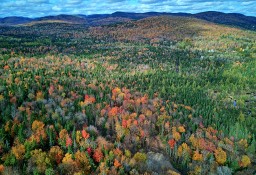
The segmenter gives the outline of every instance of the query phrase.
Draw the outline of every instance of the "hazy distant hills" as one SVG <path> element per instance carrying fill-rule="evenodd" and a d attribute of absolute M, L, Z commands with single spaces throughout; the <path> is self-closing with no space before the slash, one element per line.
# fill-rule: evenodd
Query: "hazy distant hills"
<path fill-rule="evenodd" d="M 24 17 L 17 17 L 13 16 L 15 17 L 10 17 L 0 18 L 0 25 L 14 25 L 28 23 L 32 21 L 33 21 L 33 19 Z"/>
<path fill-rule="evenodd" d="M 227 14 L 219 12 L 209 11 L 211 12 L 204 12 L 193 15 L 192 15 L 193 17 L 205 20 L 219 24 L 223 24 L 232 26 L 239 27 L 251 30 L 256 30 L 256 17 L 241 15 L 243 14 L 233 13 L 227 13 Z"/>
<path fill-rule="evenodd" d="M 34 19 L 33 21 L 43 21 L 47 20 L 47 21 L 51 20 L 55 21 L 57 20 L 69 22 L 77 24 L 87 24 L 87 22 L 86 18 L 81 17 L 73 15 L 59 15 L 55 16 L 47 16 L 39 18 Z"/>
<path fill-rule="evenodd" d="M 64 22 L 75 24 L 83 24 L 89 26 L 94 26 L 107 25 L 116 23 L 125 22 L 131 20 L 137 20 L 157 16 L 173 16 L 190 17 L 194 18 L 201 19 L 214 23 L 227 25 L 252 30 L 256 30 L 256 17 L 248 16 L 236 13 L 226 13 L 211 11 L 207 11 L 209 12 L 204 12 L 195 14 L 185 13 L 168 13 L 156 12 L 138 13 L 120 12 L 116 12 L 112 14 L 107 14 L 85 15 L 66 15 L 48 16 L 37 18 L 15 17 L 10 17 L 0 18 L 0 25 L 25 25 L 31 23 L 31 24 L 43 22 Z"/>

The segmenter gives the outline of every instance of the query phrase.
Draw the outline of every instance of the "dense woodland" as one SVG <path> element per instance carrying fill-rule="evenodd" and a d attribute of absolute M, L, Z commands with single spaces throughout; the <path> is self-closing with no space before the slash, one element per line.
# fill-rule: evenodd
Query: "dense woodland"
<path fill-rule="evenodd" d="M 190 18 L 161 16 L 134 21 L 125 21 L 121 23 L 95 27 L 52 21 L 18 26 L 0 27 L 0 174 L 32 174 L 36 175 L 73 174 L 79 175 L 88 174 L 168 174 L 172 175 L 185 174 L 196 175 L 233 174 L 250 175 L 256 172 L 256 32 L 232 28 Z"/>

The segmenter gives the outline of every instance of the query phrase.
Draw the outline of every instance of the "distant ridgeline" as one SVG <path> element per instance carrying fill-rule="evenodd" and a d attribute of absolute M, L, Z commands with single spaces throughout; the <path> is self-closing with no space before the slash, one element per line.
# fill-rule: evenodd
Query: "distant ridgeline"
<path fill-rule="evenodd" d="M 0 26 L 7 25 L 24 25 L 32 23 L 33 24 L 44 22 L 59 22 L 75 24 L 82 24 L 88 26 L 94 26 L 107 25 L 116 23 L 123 22 L 130 20 L 136 20 L 145 18 L 150 17 L 166 15 L 169 16 L 175 16 L 190 17 L 200 19 L 219 24 L 227 25 L 255 31 L 256 29 L 256 17 L 250 16 L 246 16 L 241 14 L 235 13 L 226 13 L 211 11 L 207 11 L 209 12 L 204 12 L 195 14 L 185 13 L 174 13 L 156 12 L 138 13 L 120 12 L 116 12 L 112 14 L 108 14 L 86 15 L 66 15 L 48 16 L 37 18 L 15 17 L 10 17 L 0 18 Z"/>

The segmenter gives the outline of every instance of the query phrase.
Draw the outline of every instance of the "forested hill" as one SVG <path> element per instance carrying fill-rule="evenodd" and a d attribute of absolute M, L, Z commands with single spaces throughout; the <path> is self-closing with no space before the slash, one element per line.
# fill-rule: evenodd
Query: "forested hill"
<path fill-rule="evenodd" d="M 171 16 L 190 17 L 194 18 L 201 19 L 219 24 L 229 25 L 230 26 L 242 28 L 250 30 L 256 30 L 256 17 L 248 16 L 236 13 L 225 13 L 213 11 L 206 11 L 208 12 L 203 12 L 195 14 L 185 13 L 173 13 L 155 12 L 139 13 L 121 12 L 117 12 L 110 14 L 83 15 L 82 14 L 76 15 L 68 15 L 64 14 L 53 16 L 47 16 L 38 18 L 16 17 L 10 17 L 0 18 L 0 25 L 17 25 L 42 22 L 57 22 L 55 21 L 67 22 L 77 24 L 82 24 L 90 26 L 95 26 L 106 25 L 115 23 L 124 22 L 131 20 L 137 20 L 150 17 L 159 16 Z"/>

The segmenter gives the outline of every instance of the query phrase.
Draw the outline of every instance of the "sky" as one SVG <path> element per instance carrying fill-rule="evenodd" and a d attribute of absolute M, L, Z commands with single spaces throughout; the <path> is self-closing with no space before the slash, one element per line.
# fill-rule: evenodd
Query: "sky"
<path fill-rule="evenodd" d="M 82 14 L 86 15 L 95 14 L 109 14 L 117 11 L 128 12 L 153 12 L 151 11 L 160 12 L 170 12 L 174 13 L 179 12 L 196 13 L 206 11 L 219 11 L 229 13 L 241 13 L 250 16 L 256 16 L 256 0 L 0 0 L 0 17 L 15 16 L 19 16 L 30 17 L 32 18 L 50 15 L 67 14 Z"/>

